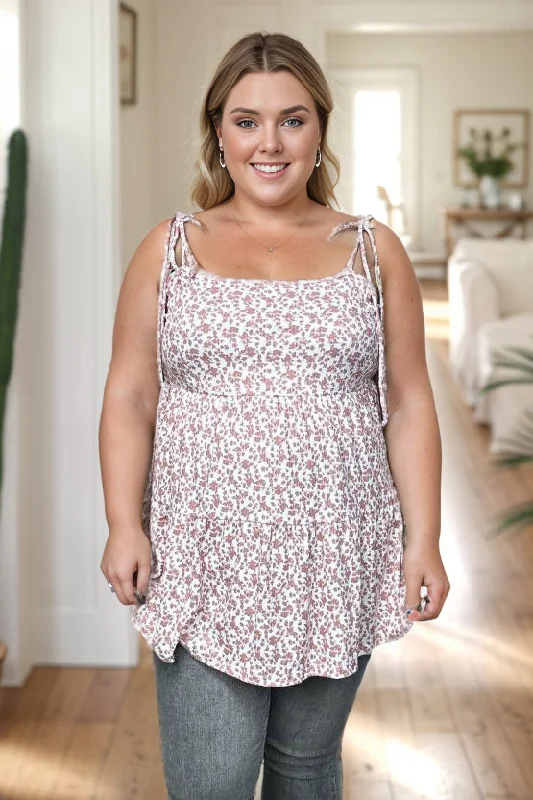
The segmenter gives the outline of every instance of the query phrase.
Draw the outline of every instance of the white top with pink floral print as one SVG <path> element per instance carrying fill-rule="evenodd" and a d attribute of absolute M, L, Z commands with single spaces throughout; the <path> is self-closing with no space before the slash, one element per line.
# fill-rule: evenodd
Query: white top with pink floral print
<path fill-rule="evenodd" d="M 132 622 L 161 660 L 171 662 L 179 642 L 197 659 L 246 682 L 266 686 L 293 685 L 312 675 L 340 678 L 357 671 L 358 655 L 369 653 L 377 644 L 401 637 L 412 627 L 404 611 L 405 589 L 402 573 L 403 521 L 398 494 L 390 470 L 383 430 L 387 417 L 382 291 L 371 216 L 339 224 L 330 236 L 348 228 L 356 230 L 356 243 L 345 269 L 329 277 L 304 280 L 264 280 L 224 278 L 205 271 L 195 258 L 186 239 L 185 222 L 199 222 L 191 215 L 178 213 L 171 222 L 160 284 L 158 328 L 158 365 L 161 385 L 152 463 L 143 509 L 145 529 L 151 539 L 153 563 L 146 603 L 135 608 Z M 371 270 L 365 251 L 368 242 L 373 253 Z M 178 265 L 175 254 L 179 240 L 182 256 Z"/>

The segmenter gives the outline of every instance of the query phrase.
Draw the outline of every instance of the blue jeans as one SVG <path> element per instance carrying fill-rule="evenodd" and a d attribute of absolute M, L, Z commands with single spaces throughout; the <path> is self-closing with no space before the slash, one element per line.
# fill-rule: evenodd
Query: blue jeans
<path fill-rule="evenodd" d="M 162 759 L 169 800 L 252 800 L 262 760 L 264 764 L 261 800 L 342 800 L 342 765 L 340 752 L 343 732 L 370 656 L 360 656 L 358 671 L 350 676 L 339 679 L 312 676 L 299 684 L 287 687 L 264 687 L 245 683 L 195 659 L 179 644 L 175 652 L 176 663 L 165 663 L 154 655 Z"/>

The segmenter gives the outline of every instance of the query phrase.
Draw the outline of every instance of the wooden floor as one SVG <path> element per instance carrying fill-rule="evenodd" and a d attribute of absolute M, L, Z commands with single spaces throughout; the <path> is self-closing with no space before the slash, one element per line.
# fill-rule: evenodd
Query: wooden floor
<path fill-rule="evenodd" d="M 481 799 L 533 800 L 533 530 L 515 536 L 491 537 L 493 517 L 499 509 L 533 496 L 533 470 L 502 471 L 493 466 L 487 450 L 487 432 L 473 425 L 470 415 L 450 381 L 446 364 L 447 309 L 444 284 L 423 283 L 429 340 L 428 354 L 444 445 L 443 550 L 453 589 L 441 620 L 417 626 L 403 641 L 377 648 L 345 732 L 343 747 L 346 800 L 470 800 Z M 141 662 L 135 671 L 35 668 L 24 688 L 7 690 L 0 731 L 0 800 L 89 800 L 163 800 L 165 794 L 159 761 L 153 673 L 149 653 L 143 647 Z"/>

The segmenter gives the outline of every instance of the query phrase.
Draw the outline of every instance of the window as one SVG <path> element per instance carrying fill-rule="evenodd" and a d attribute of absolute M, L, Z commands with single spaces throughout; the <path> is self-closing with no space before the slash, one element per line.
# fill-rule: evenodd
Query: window
<path fill-rule="evenodd" d="M 416 246 L 418 224 L 417 149 L 418 123 L 416 116 L 417 107 L 418 75 L 414 68 L 385 69 L 375 68 L 359 69 L 341 70 L 333 72 L 332 78 L 339 116 L 335 128 L 336 146 L 341 155 L 342 170 L 339 197 L 342 207 L 354 214 L 370 213 L 393 228 L 407 246 Z"/>
<path fill-rule="evenodd" d="M 387 222 L 398 234 L 406 232 L 403 210 L 402 183 L 401 99 L 399 91 L 362 90 L 356 91 L 354 100 L 353 183 L 354 192 L 353 207 L 357 209 L 364 209 Z"/>

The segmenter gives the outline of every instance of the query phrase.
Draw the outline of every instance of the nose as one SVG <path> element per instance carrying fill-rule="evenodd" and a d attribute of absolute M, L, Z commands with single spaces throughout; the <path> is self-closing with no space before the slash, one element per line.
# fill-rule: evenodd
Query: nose
<path fill-rule="evenodd" d="M 280 152 L 282 148 L 282 144 L 280 135 L 280 131 L 277 123 L 265 123 L 262 131 L 263 135 L 259 149 L 263 152 Z"/>

